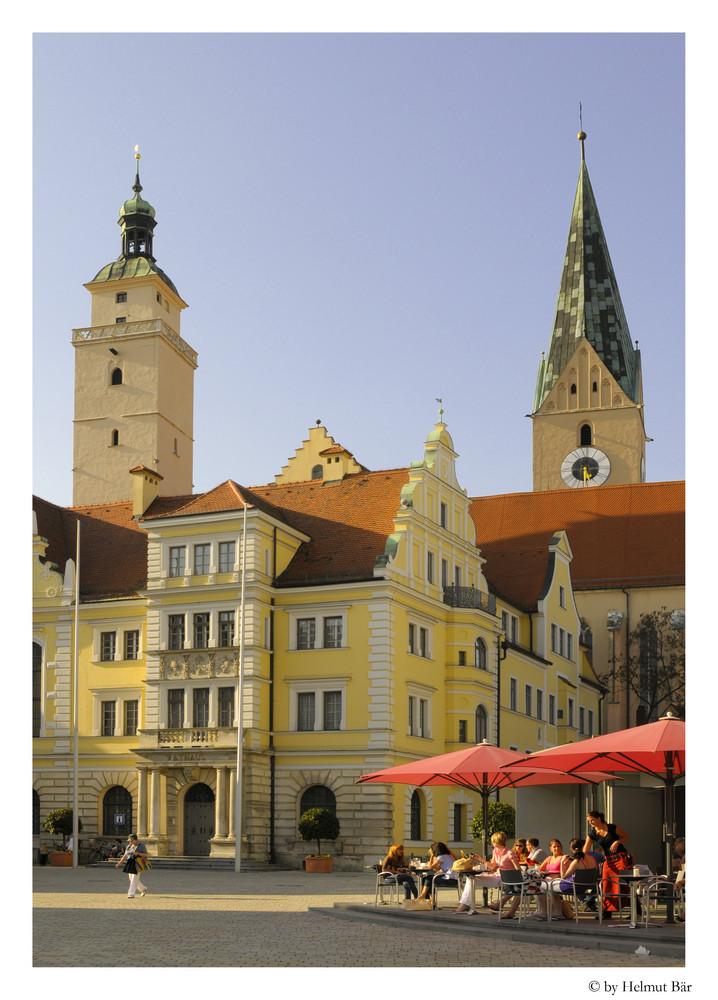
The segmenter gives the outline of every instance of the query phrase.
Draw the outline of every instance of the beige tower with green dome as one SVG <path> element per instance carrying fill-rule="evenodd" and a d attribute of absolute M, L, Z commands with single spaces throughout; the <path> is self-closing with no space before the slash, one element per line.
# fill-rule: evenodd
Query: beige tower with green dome
<path fill-rule="evenodd" d="M 192 493 L 193 445 L 193 384 L 198 355 L 180 336 L 181 311 L 187 307 L 170 278 L 156 265 L 153 254 L 154 208 L 140 195 L 139 154 L 136 150 L 137 165 L 133 196 L 122 205 L 118 222 L 121 228 L 122 249 L 117 260 L 101 269 L 85 286 L 91 294 L 91 327 L 73 330 L 72 341 L 75 351 L 74 445 L 73 452 L 73 505 L 90 504 L 129 499 L 133 494 L 132 469 L 142 468 L 155 475 L 160 494 L 169 495 Z"/>
<path fill-rule="evenodd" d="M 533 409 L 533 491 L 640 483 L 645 480 L 645 434 L 640 352 L 632 342 L 586 165 L 584 151 L 585 133 L 580 131 L 581 163 L 555 316 L 548 351 L 540 362 Z"/>

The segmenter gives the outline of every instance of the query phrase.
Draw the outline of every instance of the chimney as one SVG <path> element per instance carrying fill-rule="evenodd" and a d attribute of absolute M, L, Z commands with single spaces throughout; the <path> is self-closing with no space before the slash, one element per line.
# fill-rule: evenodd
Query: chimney
<path fill-rule="evenodd" d="M 130 474 L 134 476 L 133 493 L 133 518 L 138 518 L 142 516 L 159 493 L 160 482 L 163 478 L 160 474 L 143 466 L 139 466 L 130 470 Z"/>

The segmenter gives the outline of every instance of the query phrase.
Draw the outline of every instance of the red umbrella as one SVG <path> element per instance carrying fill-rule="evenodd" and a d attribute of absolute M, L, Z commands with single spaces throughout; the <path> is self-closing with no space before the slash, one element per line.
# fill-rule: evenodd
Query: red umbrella
<path fill-rule="evenodd" d="M 410 784 L 420 787 L 439 785 L 454 785 L 466 788 L 481 795 L 483 815 L 484 856 L 488 850 L 488 801 L 490 793 L 496 789 L 531 785 L 593 783 L 613 778 L 609 773 L 583 771 L 580 775 L 568 774 L 556 768 L 552 772 L 549 765 L 540 769 L 527 766 L 525 754 L 501 748 L 484 741 L 475 746 L 377 771 L 360 777 L 355 783 L 379 782 Z M 522 765 L 515 769 L 511 766 L 520 761 Z"/>
<path fill-rule="evenodd" d="M 655 722 L 556 747 L 522 757 L 522 764 L 536 770 L 557 768 L 574 775 L 585 773 L 589 768 L 600 767 L 609 771 L 628 771 L 645 773 L 663 781 L 665 793 L 664 814 L 666 837 L 667 875 L 671 873 L 672 842 L 675 836 L 675 780 L 685 774 L 685 722 L 669 714 Z"/>

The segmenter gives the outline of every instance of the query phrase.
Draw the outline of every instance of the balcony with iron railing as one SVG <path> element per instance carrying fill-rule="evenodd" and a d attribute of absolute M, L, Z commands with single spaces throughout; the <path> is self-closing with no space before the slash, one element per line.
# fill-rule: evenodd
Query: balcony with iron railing
<path fill-rule="evenodd" d="M 443 587 L 443 603 L 454 608 L 462 608 L 480 610 L 496 616 L 496 599 L 494 595 L 487 594 L 474 587 L 468 587 L 451 585 Z"/>

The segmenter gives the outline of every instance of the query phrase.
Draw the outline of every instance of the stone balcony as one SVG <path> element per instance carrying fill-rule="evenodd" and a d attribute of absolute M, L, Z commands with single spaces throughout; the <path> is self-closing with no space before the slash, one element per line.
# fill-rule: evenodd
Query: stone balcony
<path fill-rule="evenodd" d="M 139 730 L 139 750 L 161 749 L 166 750 L 188 749 L 186 750 L 237 748 L 237 728 L 211 727 L 187 727 L 185 728 L 171 728 L 147 730 Z"/>

